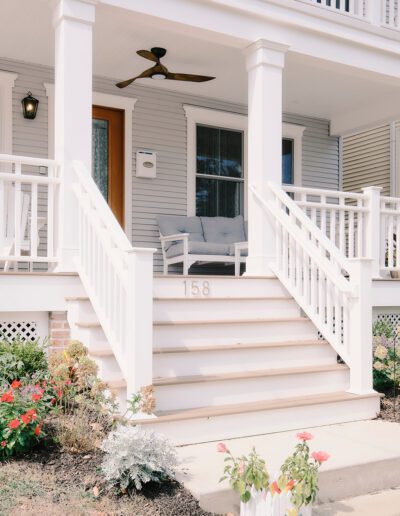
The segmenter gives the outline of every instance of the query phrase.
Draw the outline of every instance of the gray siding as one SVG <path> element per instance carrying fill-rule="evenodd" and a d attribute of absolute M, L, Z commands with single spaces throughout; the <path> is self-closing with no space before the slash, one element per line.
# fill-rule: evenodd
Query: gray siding
<path fill-rule="evenodd" d="M 133 138 L 132 203 L 132 242 L 138 246 L 159 246 L 155 214 L 186 214 L 186 120 L 182 105 L 187 104 L 246 114 L 247 110 L 246 106 L 201 97 L 182 94 L 137 85 L 117 92 L 112 79 L 95 77 L 94 82 L 94 89 L 99 92 L 129 96 L 137 99 L 133 115 Z M 36 156 L 47 156 L 47 102 L 43 82 L 53 82 L 53 72 L 49 68 L 7 61 L 0 59 L 0 68 L 19 73 L 14 92 L 14 153 Z M 303 138 L 303 185 L 312 187 L 338 189 L 339 185 L 339 147 L 337 137 L 329 137 L 329 121 L 284 114 L 284 121 L 290 123 L 304 125 L 306 129 Z M 135 151 L 143 148 L 157 151 L 157 178 L 152 180 L 137 178 L 135 174 Z M 38 118 L 34 121 L 25 121 L 20 112 L 20 100 L 29 89 L 40 101 Z M 161 254 L 156 255 L 156 271 L 161 269 Z"/>

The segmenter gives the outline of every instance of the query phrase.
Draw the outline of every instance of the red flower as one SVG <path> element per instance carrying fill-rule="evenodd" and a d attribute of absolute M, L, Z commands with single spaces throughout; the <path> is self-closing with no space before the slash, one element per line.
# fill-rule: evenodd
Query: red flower
<path fill-rule="evenodd" d="M 53 406 L 56 402 L 56 398 L 52 398 L 50 401 L 50 402 Z"/>
<path fill-rule="evenodd" d="M 292 490 L 295 484 L 295 481 L 293 480 L 289 480 L 286 486 L 287 491 L 288 490 Z"/>
<path fill-rule="evenodd" d="M 38 401 L 42 398 L 42 394 L 38 393 L 34 393 L 36 394 L 32 394 L 32 400 L 36 402 L 37 401 Z"/>
<path fill-rule="evenodd" d="M 31 419 L 29 420 L 33 420 L 33 421 L 37 419 L 37 415 L 35 409 L 31 409 L 26 412 L 26 416 L 27 416 Z"/>
<path fill-rule="evenodd" d="M 274 481 L 271 485 L 271 493 L 274 494 L 274 493 L 279 494 L 281 493 L 281 490 L 278 485 L 276 481 Z"/>
<path fill-rule="evenodd" d="M 39 425 L 35 428 L 34 432 L 36 436 L 39 436 L 41 432 L 41 429 Z"/>
<path fill-rule="evenodd" d="M 4 393 L 1 398 L 1 402 L 12 403 L 14 401 L 14 397 L 12 391 L 7 391 L 9 392 Z"/>
<path fill-rule="evenodd" d="M 301 432 L 297 434 L 297 438 L 300 440 L 305 441 L 312 440 L 314 437 L 311 433 L 307 432 Z"/>
<path fill-rule="evenodd" d="M 14 389 L 19 389 L 17 388 L 21 387 L 22 383 L 21 382 L 17 380 L 13 380 L 13 382 L 11 384 L 11 388 Z"/>
<path fill-rule="evenodd" d="M 13 421 L 12 419 L 8 425 L 9 428 L 14 429 L 18 428 L 20 424 L 19 420 L 18 419 L 14 419 Z"/>
<path fill-rule="evenodd" d="M 311 457 L 315 459 L 317 462 L 322 463 L 326 461 L 330 458 L 330 456 L 327 452 L 321 451 L 317 452 L 313 452 L 311 455 Z"/>
<path fill-rule="evenodd" d="M 26 414 L 22 414 L 20 417 L 23 423 L 26 424 L 30 423 L 31 419 L 31 417 L 30 416 Z"/>
<path fill-rule="evenodd" d="M 228 451 L 228 449 L 224 443 L 221 442 L 217 444 L 217 451 L 221 453 L 227 453 Z"/>
<path fill-rule="evenodd" d="M 1 443 L 1 447 L 3 447 L 3 449 L 6 445 L 7 444 L 6 441 L 3 440 Z"/>

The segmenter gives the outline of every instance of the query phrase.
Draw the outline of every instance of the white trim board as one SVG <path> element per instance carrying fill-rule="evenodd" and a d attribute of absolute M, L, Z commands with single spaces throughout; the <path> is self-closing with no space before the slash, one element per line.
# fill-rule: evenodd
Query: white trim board
<path fill-rule="evenodd" d="M 19 75 L 16 74 L 0 70 L 0 153 L 9 154 L 11 155 L 13 146 L 12 142 L 13 130 L 13 107 L 12 90 L 15 84 L 15 81 Z"/>
<path fill-rule="evenodd" d="M 124 140 L 124 202 L 124 230 L 130 241 L 132 240 L 132 176 L 133 172 L 132 165 L 133 143 L 132 139 L 133 123 L 132 117 L 135 104 L 138 99 L 134 98 L 98 92 L 93 92 L 92 104 L 116 109 L 120 109 L 124 111 Z M 54 157 L 54 126 L 55 122 L 54 113 L 54 84 L 48 83 L 44 83 L 45 88 L 48 99 L 48 158 Z"/>
<path fill-rule="evenodd" d="M 183 108 L 187 119 L 187 216 L 194 216 L 196 211 L 195 201 L 196 191 L 196 124 L 203 124 L 230 129 L 243 131 L 244 135 L 244 182 L 245 186 L 244 205 L 244 217 L 247 221 L 247 197 L 246 193 L 247 185 L 247 130 L 248 124 L 247 119 L 247 115 L 183 104 Z M 282 137 L 293 140 L 294 144 L 293 152 L 294 156 L 293 168 L 294 176 L 294 185 L 302 186 L 302 140 L 304 131 L 307 127 L 299 125 L 284 122 L 282 126 Z"/>

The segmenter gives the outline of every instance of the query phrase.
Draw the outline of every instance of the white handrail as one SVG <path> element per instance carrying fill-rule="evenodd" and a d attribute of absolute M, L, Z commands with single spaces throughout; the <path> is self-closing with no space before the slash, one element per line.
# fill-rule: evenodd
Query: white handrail
<path fill-rule="evenodd" d="M 79 253 L 77 257 L 77 269 L 107 339 L 127 383 L 127 396 L 137 392 L 139 388 L 152 383 L 152 297 L 153 253 L 157 250 L 148 248 L 133 248 L 96 185 L 90 174 L 79 161 L 73 164 L 77 179 L 74 190 L 78 200 L 79 212 Z"/>

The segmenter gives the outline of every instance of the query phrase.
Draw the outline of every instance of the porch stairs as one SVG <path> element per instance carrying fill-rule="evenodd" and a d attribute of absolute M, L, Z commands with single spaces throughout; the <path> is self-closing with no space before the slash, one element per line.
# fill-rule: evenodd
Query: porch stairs
<path fill-rule="evenodd" d="M 163 276 L 154 278 L 153 374 L 156 402 L 156 418 L 136 421 L 167 435 L 177 444 L 188 444 L 373 418 L 379 411 L 379 398 L 377 394 L 359 395 L 349 393 L 349 371 L 346 365 L 338 363 L 337 354 L 326 341 L 320 339 L 313 323 L 301 314 L 299 307 L 277 278 L 182 276 Z M 72 336 L 88 346 L 90 354 L 98 364 L 100 375 L 116 394 L 122 408 L 126 405 L 126 383 L 88 298 L 68 298 L 68 314 Z"/>

